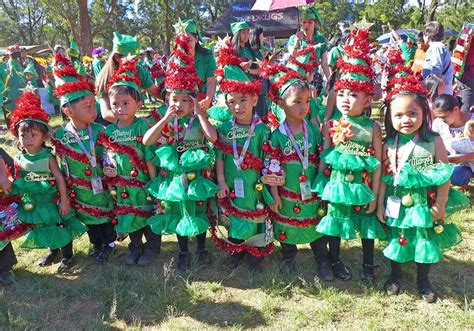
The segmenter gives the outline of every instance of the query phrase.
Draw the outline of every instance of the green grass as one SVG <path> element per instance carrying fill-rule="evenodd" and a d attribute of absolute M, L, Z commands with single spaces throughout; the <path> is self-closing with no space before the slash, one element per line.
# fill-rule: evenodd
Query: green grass
<path fill-rule="evenodd" d="M 359 240 L 342 243 L 341 256 L 353 272 L 353 279 L 347 282 L 337 281 L 326 283 L 315 278 L 316 266 L 309 245 L 301 246 L 297 258 L 298 274 L 283 278 L 278 271 L 280 260 L 279 248 L 264 261 L 264 273 L 252 277 L 244 263 L 235 272 L 225 268 L 225 254 L 215 248 L 210 239 L 207 244 L 213 259 L 212 266 L 199 270 L 194 264 L 189 272 L 183 275 L 175 270 L 178 247 L 174 236 L 165 237 L 160 255 L 151 267 L 137 268 L 123 266 L 122 260 L 127 251 L 126 244 L 121 242 L 107 265 L 97 266 L 86 256 L 89 248 L 87 235 L 74 242 L 76 265 L 69 275 L 56 274 L 57 265 L 44 268 L 37 267 L 35 262 L 45 251 L 20 249 L 21 239 L 14 244 L 19 262 L 14 269 L 17 281 L 14 286 L 0 289 L 0 329 L 97 330 L 120 329 L 241 329 L 245 328 L 264 329 L 338 328 L 367 329 L 472 329 L 474 325 L 474 255 L 471 249 L 474 245 L 474 209 L 450 217 L 462 230 L 465 240 L 453 250 L 446 253 L 446 257 L 434 267 L 431 275 L 432 281 L 441 298 L 436 304 L 427 304 L 419 299 L 415 284 L 415 269 L 413 264 L 404 265 L 405 278 L 403 293 L 396 297 L 386 296 L 381 289 L 388 272 L 388 262 L 382 255 L 383 243 L 376 244 L 376 257 L 378 280 L 374 286 L 366 287 L 360 281 L 361 249 Z M 15 154 L 11 136 L 3 134 L 1 144 L 11 155 Z M 196 242 L 191 242 L 190 249 L 194 250 Z M 60 124 L 56 117 L 52 124 Z"/>

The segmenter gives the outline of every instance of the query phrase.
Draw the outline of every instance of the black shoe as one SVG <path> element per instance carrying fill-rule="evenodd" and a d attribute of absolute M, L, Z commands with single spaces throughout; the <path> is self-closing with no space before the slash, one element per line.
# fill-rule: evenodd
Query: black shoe
<path fill-rule="evenodd" d="M 127 256 L 125 257 L 124 262 L 127 265 L 136 265 L 140 257 L 140 255 L 141 249 L 136 247 L 130 247 L 129 245 L 129 252 Z"/>
<path fill-rule="evenodd" d="M 95 246 L 90 249 L 88 254 L 90 258 L 95 259 L 96 259 L 97 256 L 101 253 L 101 249 Z"/>
<path fill-rule="evenodd" d="M 287 276 L 295 272 L 296 272 L 296 267 L 294 259 L 284 259 L 283 262 L 280 267 L 280 273 Z"/>
<path fill-rule="evenodd" d="M 263 260 L 263 257 L 257 257 L 250 255 L 248 255 L 248 264 L 249 262 L 248 268 L 249 272 L 254 275 L 259 274 L 263 272 L 263 269 L 261 265 Z"/>
<path fill-rule="evenodd" d="M 73 265 L 73 258 L 67 259 L 68 258 L 63 258 L 62 260 L 61 258 L 60 266 L 59 264 L 58 271 L 60 273 L 65 273 L 69 271 Z"/>
<path fill-rule="evenodd" d="M 190 262 L 190 253 L 188 252 L 180 252 L 178 258 L 177 269 L 182 272 L 184 272 L 188 270 Z"/>
<path fill-rule="evenodd" d="M 400 292 L 401 288 L 400 281 L 392 277 L 388 277 L 390 278 L 385 282 L 384 287 L 384 291 L 389 295 L 398 295 Z"/>
<path fill-rule="evenodd" d="M 332 264 L 332 265 L 335 277 L 339 278 L 341 280 L 346 281 L 350 279 L 351 279 L 352 275 L 350 271 L 344 263 L 340 260 L 338 261 Z"/>
<path fill-rule="evenodd" d="M 197 262 L 199 266 L 203 267 L 208 266 L 211 264 L 211 260 L 209 254 L 209 252 L 205 249 L 201 250 L 197 250 Z"/>
<path fill-rule="evenodd" d="M 155 254 L 151 249 L 147 248 L 144 248 L 137 262 L 137 266 L 146 266 L 151 265 L 155 258 Z"/>
<path fill-rule="evenodd" d="M 226 264 L 227 264 L 228 267 L 233 270 L 237 268 L 242 260 L 245 256 L 245 252 L 240 252 L 242 253 L 236 253 L 229 256 Z"/>
<path fill-rule="evenodd" d="M 3 286 L 7 286 L 11 285 L 15 283 L 14 275 L 12 271 L 10 270 L 0 273 L 0 285 Z"/>
<path fill-rule="evenodd" d="M 422 287 L 419 286 L 419 289 L 421 297 L 425 302 L 430 303 L 434 303 L 437 301 L 437 297 L 431 286 L 432 285 L 428 283 Z"/>
<path fill-rule="evenodd" d="M 375 280 L 375 271 L 374 273 L 375 268 L 374 265 L 364 264 L 362 266 L 362 274 L 361 278 L 363 282 L 369 283 L 373 283 Z"/>
<path fill-rule="evenodd" d="M 106 246 L 100 250 L 99 254 L 94 259 L 97 264 L 102 264 L 106 263 L 109 257 L 112 250 L 112 249 L 109 245 Z"/>
<path fill-rule="evenodd" d="M 318 276 L 321 280 L 328 281 L 332 281 L 335 279 L 334 272 L 333 268 L 329 260 L 325 261 L 317 262 L 318 266 Z"/>
<path fill-rule="evenodd" d="M 50 250 L 49 252 L 39 259 L 37 263 L 39 267 L 40 266 L 43 267 L 51 265 L 57 262 L 59 258 L 59 251 L 57 250 Z"/>

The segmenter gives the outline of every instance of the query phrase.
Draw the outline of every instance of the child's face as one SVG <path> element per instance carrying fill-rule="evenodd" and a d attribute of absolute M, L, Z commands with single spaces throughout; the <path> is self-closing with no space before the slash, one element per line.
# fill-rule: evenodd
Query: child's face
<path fill-rule="evenodd" d="M 35 154 L 41 150 L 43 142 L 47 139 L 41 131 L 34 129 L 23 129 L 25 130 L 20 129 L 18 133 L 18 138 L 21 146 L 30 154 Z"/>
<path fill-rule="evenodd" d="M 188 94 L 182 93 L 169 93 L 169 106 L 175 106 L 178 108 L 177 113 L 178 117 L 183 117 L 187 116 L 191 114 L 193 110 L 193 101 L 192 97 Z"/>
<path fill-rule="evenodd" d="M 371 100 L 371 96 L 363 92 L 354 92 L 348 89 L 338 90 L 336 99 L 337 107 L 343 115 L 347 116 L 356 117 L 362 115 L 365 109 L 370 106 Z"/>
<path fill-rule="evenodd" d="M 251 94 L 243 94 L 239 92 L 231 92 L 226 95 L 226 103 L 234 117 L 238 121 L 248 121 L 252 119 L 253 115 L 253 107 L 255 107 L 258 101 L 257 95 Z"/>
<path fill-rule="evenodd" d="M 421 107 L 414 101 L 414 97 L 409 95 L 399 95 L 394 98 L 391 103 L 390 112 L 392 123 L 395 130 L 403 134 L 410 134 L 415 132 L 422 126 L 423 120 L 423 111 Z"/>
<path fill-rule="evenodd" d="M 280 98 L 279 105 L 285 112 L 287 118 L 291 120 L 302 121 L 308 113 L 309 109 L 309 105 L 311 97 L 311 93 L 309 89 L 293 89 L 284 100 Z"/>
<path fill-rule="evenodd" d="M 433 109 L 433 115 L 437 118 L 441 119 L 444 122 L 449 126 L 452 126 L 453 124 L 461 119 L 461 113 L 459 109 L 459 107 L 455 107 L 452 111 L 442 111 L 441 109 L 437 108 Z"/>
<path fill-rule="evenodd" d="M 465 127 L 464 133 L 465 137 L 472 139 L 474 139 L 474 120 L 470 120 L 466 122 Z"/>
<path fill-rule="evenodd" d="M 132 120 L 135 116 L 136 112 L 142 107 L 142 102 L 140 101 L 137 102 L 130 94 L 116 94 L 110 96 L 110 102 L 113 114 L 120 121 L 126 122 Z"/>
<path fill-rule="evenodd" d="M 81 100 L 79 102 L 75 103 L 69 107 L 65 108 L 64 112 L 65 112 L 67 116 L 76 121 L 86 124 L 92 123 L 97 117 L 96 103 L 94 97 L 89 95 L 85 97 Z"/>

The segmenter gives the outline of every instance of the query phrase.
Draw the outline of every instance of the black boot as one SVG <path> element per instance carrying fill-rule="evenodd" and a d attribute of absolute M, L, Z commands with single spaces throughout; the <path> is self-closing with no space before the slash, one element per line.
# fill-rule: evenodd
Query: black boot
<path fill-rule="evenodd" d="M 57 262 L 59 258 L 59 249 L 55 249 L 53 250 L 49 250 L 49 252 L 40 258 L 37 263 L 39 266 L 43 267 L 51 265 Z"/>
<path fill-rule="evenodd" d="M 228 258 L 226 265 L 231 269 L 233 270 L 237 268 L 240 263 L 245 256 L 246 254 L 245 252 L 241 252 L 239 253 L 231 254 Z"/>
<path fill-rule="evenodd" d="M 113 248 L 108 245 L 106 245 L 101 249 L 99 254 L 97 255 L 95 259 L 94 259 L 97 264 L 102 264 L 106 263 L 113 249 Z"/>
<path fill-rule="evenodd" d="M 420 294 L 422 299 L 428 303 L 433 303 L 437 301 L 437 297 L 429 281 L 429 271 L 432 264 L 425 264 L 417 263 L 417 283 Z"/>
<path fill-rule="evenodd" d="M 375 280 L 375 271 L 374 273 L 375 268 L 374 265 L 367 264 L 363 264 L 362 267 L 362 274 L 361 278 L 363 282 L 369 283 L 373 283 Z"/>
<path fill-rule="evenodd" d="M 126 265 L 136 265 L 140 257 L 141 249 L 142 248 L 136 247 L 130 244 L 129 247 L 129 252 L 127 256 L 125 257 L 124 261 Z"/>
<path fill-rule="evenodd" d="M 335 277 L 336 277 L 344 281 L 351 279 L 352 275 L 350 271 L 344 263 L 340 260 L 339 261 L 333 262 L 332 265 Z"/>
<path fill-rule="evenodd" d="M 328 281 L 333 281 L 335 277 L 334 275 L 334 271 L 329 259 L 322 259 L 319 261 L 317 261 L 318 269 L 318 276 L 321 280 Z"/>
<path fill-rule="evenodd" d="M 62 258 L 60 264 L 58 268 L 58 272 L 61 273 L 68 273 L 74 264 L 72 256 L 71 258 Z"/>
<path fill-rule="evenodd" d="M 199 266 L 203 267 L 208 266 L 211 264 L 211 260 L 209 254 L 209 252 L 205 249 L 198 249 L 196 253 L 197 253 L 197 260 L 198 266 Z"/>
<path fill-rule="evenodd" d="M 391 261 L 391 273 L 384 285 L 384 289 L 387 294 L 392 295 L 397 295 L 399 294 L 401 290 L 402 276 L 401 264 L 397 262 L 393 261 Z"/>
<path fill-rule="evenodd" d="M 137 262 L 137 266 L 147 266 L 151 264 L 154 260 L 156 256 L 156 254 L 152 250 L 148 248 L 144 248 Z"/>
<path fill-rule="evenodd" d="M 188 270 L 190 263 L 190 253 L 188 252 L 180 252 L 178 258 L 177 269 L 182 272 L 184 272 Z"/>
<path fill-rule="evenodd" d="M 89 251 L 88 256 L 89 254 L 89 257 L 95 260 L 97 257 L 98 256 L 99 256 L 101 252 L 101 248 L 99 247 L 93 246 Z"/>
<path fill-rule="evenodd" d="M 12 271 L 10 270 L 6 270 L 8 271 L 1 272 L 0 275 L 0 286 L 8 286 L 14 284 L 15 282 L 14 276 Z"/>

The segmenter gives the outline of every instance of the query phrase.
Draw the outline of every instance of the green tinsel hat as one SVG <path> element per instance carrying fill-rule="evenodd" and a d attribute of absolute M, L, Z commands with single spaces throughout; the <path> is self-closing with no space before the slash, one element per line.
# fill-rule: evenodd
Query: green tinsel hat
<path fill-rule="evenodd" d="M 114 32 L 113 45 L 113 52 L 117 54 L 120 54 L 126 56 L 129 54 L 133 55 L 137 55 L 140 48 L 140 44 L 136 37 L 133 37 L 129 35 L 123 35 L 117 32 Z"/>
<path fill-rule="evenodd" d="M 323 21 L 320 15 L 318 10 L 313 6 L 302 6 L 300 12 L 300 18 L 306 20 L 316 20 L 321 28 L 323 25 Z"/>
<path fill-rule="evenodd" d="M 240 30 L 248 29 L 250 28 L 248 22 L 244 21 L 240 21 L 242 22 L 235 22 L 230 24 L 231 31 L 233 35 L 237 34 Z"/>
<path fill-rule="evenodd" d="M 140 79 L 138 78 L 137 69 L 138 57 L 129 55 L 128 57 L 122 58 L 118 68 L 110 80 L 107 85 L 107 93 L 111 87 L 116 86 L 127 86 L 132 88 L 140 94 L 140 90 L 139 86 L 141 85 Z"/>
<path fill-rule="evenodd" d="M 70 46 L 66 51 L 66 53 L 73 57 L 78 58 L 80 57 L 80 52 L 78 46 L 75 41 L 71 38 L 70 41 Z"/>
<path fill-rule="evenodd" d="M 219 88 L 222 93 L 239 92 L 243 94 L 256 94 L 258 95 L 261 89 L 261 84 L 259 80 L 252 79 L 241 69 L 240 64 L 242 60 L 237 54 L 236 50 L 233 47 L 232 43 L 228 37 L 220 41 L 219 55 L 217 63 L 219 67 L 215 72 L 215 75 L 223 77 L 223 78 L 219 83 Z"/>
<path fill-rule="evenodd" d="M 79 98 L 90 95 L 94 95 L 95 91 L 95 87 L 93 83 L 86 80 L 84 76 L 79 75 L 73 65 L 60 53 L 56 53 L 55 58 L 55 65 L 53 73 L 54 73 L 56 86 L 55 93 L 56 97 L 60 100 L 61 107 Z"/>
<path fill-rule="evenodd" d="M 201 42 L 204 42 L 204 40 L 203 40 L 198 26 L 195 20 L 193 19 L 184 19 L 180 21 L 185 25 L 185 32 L 192 33 L 198 36 L 198 40 Z M 177 31 L 174 32 L 178 33 Z"/>
<path fill-rule="evenodd" d="M 194 64 L 194 57 L 190 55 L 189 46 L 189 39 L 186 34 L 186 25 L 181 20 L 176 24 L 174 26 L 177 33 L 175 40 L 175 47 L 169 60 L 168 59 L 165 77 L 165 87 L 167 92 L 182 93 L 189 94 L 198 92 L 201 81 L 197 74 Z"/>
<path fill-rule="evenodd" d="M 299 81 L 305 81 L 301 74 L 297 71 L 293 70 L 282 64 L 276 64 L 269 61 L 263 61 L 261 64 L 261 70 L 260 75 L 264 78 L 270 79 L 270 88 L 269 92 L 270 98 L 273 103 L 277 104 L 284 92 L 293 84 Z"/>
<path fill-rule="evenodd" d="M 352 30 L 349 36 L 348 41 L 345 46 L 343 56 L 337 61 L 337 68 L 339 68 L 341 74 L 339 78 L 335 83 L 335 90 L 349 89 L 354 92 L 364 92 L 371 95 L 374 95 L 374 85 L 373 81 L 374 75 L 370 54 L 371 47 L 369 39 L 369 29 L 372 24 L 367 22 L 364 16 L 364 20 L 354 25 L 355 28 Z"/>

